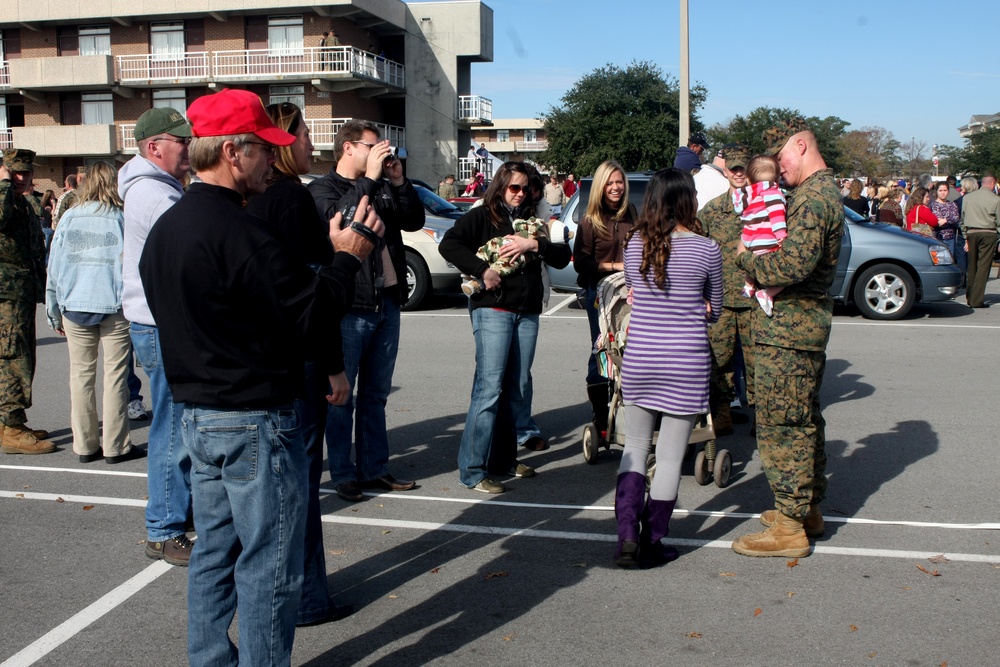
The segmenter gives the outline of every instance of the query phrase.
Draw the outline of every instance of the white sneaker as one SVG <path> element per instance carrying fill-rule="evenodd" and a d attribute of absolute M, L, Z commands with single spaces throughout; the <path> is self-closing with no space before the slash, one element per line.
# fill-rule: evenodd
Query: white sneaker
<path fill-rule="evenodd" d="M 129 402 L 127 410 L 129 420 L 146 420 L 148 417 L 145 406 L 141 400 L 137 399 Z"/>

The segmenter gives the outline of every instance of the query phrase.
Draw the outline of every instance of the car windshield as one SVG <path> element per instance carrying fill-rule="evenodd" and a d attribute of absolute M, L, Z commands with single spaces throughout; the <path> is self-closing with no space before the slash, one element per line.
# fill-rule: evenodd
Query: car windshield
<path fill-rule="evenodd" d="M 441 216 L 446 216 L 451 213 L 459 210 L 456 206 L 429 190 L 420 186 L 416 185 L 414 186 L 423 205 L 430 210 L 433 214 Z"/>
<path fill-rule="evenodd" d="M 844 209 L 845 215 L 849 221 L 857 223 L 858 222 L 870 222 L 869 216 L 862 216 L 855 211 L 845 206 Z"/>

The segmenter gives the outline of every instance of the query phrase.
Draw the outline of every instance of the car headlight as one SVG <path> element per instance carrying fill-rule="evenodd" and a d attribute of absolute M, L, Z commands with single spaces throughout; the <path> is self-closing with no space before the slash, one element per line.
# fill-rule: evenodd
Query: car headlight
<path fill-rule="evenodd" d="M 928 246 L 928 251 L 933 265 L 947 265 L 955 263 L 952 255 L 945 245 L 934 245 Z"/>
<path fill-rule="evenodd" d="M 445 234 L 444 230 L 435 229 L 430 227 L 423 227 L 420 231 L 424 232 L 434 240 L 434 242 L 439 244 L 442 240 Z"/>

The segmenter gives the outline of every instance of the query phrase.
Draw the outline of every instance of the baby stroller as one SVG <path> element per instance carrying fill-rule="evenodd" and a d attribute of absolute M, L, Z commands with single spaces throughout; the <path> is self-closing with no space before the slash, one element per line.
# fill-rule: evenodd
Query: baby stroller
<path fill-rule="evenodd" d="M 582 434 L 584 459 L 589 465 L 597 462 L 600 448 L 610 449 L 612 443 L 624 447 L 625 439 L 624 407 L 621 386 L 621 366 L 626 346 L 631 312 L 624 272 L 617 272 L 602 279 L 597 288 L 597 297 L 600 334 L 595 345 L 600 373 L 609 380 L 608 428 L 606 438 L 602 439 L 594 423 L 585 425 Z M 718 487 L 723 488 L 728 484 L 731 470 L 731 456 L 727 449 L 716 451 L 715 435 L 710 413 L 697 418 L 688 445 L 689 456 L 700 443 L 705 445 L 695 454 L 694 469 L 695 479 L 699 485 L 706 485 L 713 479 Z M 655 458 L 651 452 L 647 476 L 652 479 L 655 469 Z"/>

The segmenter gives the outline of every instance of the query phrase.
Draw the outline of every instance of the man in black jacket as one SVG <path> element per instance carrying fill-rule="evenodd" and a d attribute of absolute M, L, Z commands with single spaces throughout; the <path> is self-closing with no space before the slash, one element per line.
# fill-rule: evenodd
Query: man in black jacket
<path fill-rule="evenodd" d="M 326 434 L 331 481 L 342 500 L 361 501 L 363 486 L 395 491 L 412 489 L 416 482 L 395 478 L 388 470 L 389 449 L 385 411 L 398 349 L 400 325 L 400 306 L 407 300 L 406 266 L 401 231 L 419 231 L 425 224 L 424 209 L 412 184 L 404 177 L 401 164 L 387 141 L 381 141 L 378 128 L 367 121 L 350 120 L 339 130 L 334 141 L 336 165 L 327 175 L 308 186 L 323 220 L 329 220 L 339 211 L 349 221 L 360 199 L 366 195 L 385 226 L 384 242 L 370 256 L 357 276 L 354 305 L 341 321 L 345 371 L 351 388 L 346 404 L 329 408 Z M 357 390 L 357 420 L 354 438 L 355 462 L 351 461 L 351 433 L 354 426 L 355 386 Z"/>
<path fill-rule="evenodd" d="M 296 137 L 273 126 L 257 95 L 239 89 L 201 97 L 187 109 L 194 138 L 189 149 L 190 162 L 200 179 L 152 226 L 138 266 L 147 302 L 159 328 L 165 373 L 175 402 L 183 403 L 182 440 L 191 453 L 193 508 L 199 535 L 191 556 L 188 591 L 188 647 L 190 664 L 289 664 L 303 579 L 308 462 L 293 402 L 303 382 L 302 373 L 307 354 L 329 377 L 343 371 L 340 355 L 323 340 L 353 299 L 354 274 L 373 247 L 382 226 L 363 198 L 353 224 L 341 230 L 339 214 L 329 237 L 338 251 L 330 264 L 314 272 L 290 257 L 267 223 L 243 211 L 245 197 L 265 190 L 265 180 L 275 160 L 275 145 L 291 145 Z M 240 649 L 235 648 L 227 632 L 238 609 Z M 346 401 L 346 391 L 327 397 L 330 403 Z"/>

